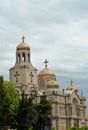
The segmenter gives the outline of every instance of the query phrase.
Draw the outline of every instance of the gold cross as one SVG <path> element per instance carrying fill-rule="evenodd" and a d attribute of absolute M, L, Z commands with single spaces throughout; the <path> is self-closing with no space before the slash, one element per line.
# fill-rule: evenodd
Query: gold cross
<path fill-rule="evenodd" d="M 46 58 L 44 62 L 45 64 L 45 68 L 47 68 L 47 64 L 48 62 Z"/>
<path fill-rule="evenodd" d="M 21 38 L 23 43 L 24 43 L 25 36 L 24 38 L 24 36 Z"/>

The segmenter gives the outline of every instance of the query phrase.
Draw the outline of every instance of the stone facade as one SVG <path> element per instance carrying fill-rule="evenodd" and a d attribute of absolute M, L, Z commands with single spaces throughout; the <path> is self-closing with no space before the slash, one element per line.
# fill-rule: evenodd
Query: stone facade
<path fill-rule="evenodd" d="M 51 116 L 52 128 L 56 128 L 56 130 L 66 130 L 67 128 L 76 127 L 80 127 L 88 124 L 88 118 L 86 112 L 86 99 L 78 94 L 78 89 L 75 85 L 74 87 L 72 80 L 67 88 L 66 86 L 66 90 L 60 91 L 58 82 L 57 82 L 55 73 L 47 67 L 48 60 L 45 60 L 45 68 L 38 73 L 37 69 L 32 65 L 31 60 L 31 55 L 30 46 L 26 43 L 24 42 L 24 38 L 23 36 L 22 41 L 20 44 L 19 43 L 16 49 L 16 61 L 15 65 L 11 68 L 10 67 L 9 74 L 10 80 L 15 86 L 17 90 L 18 94 L 21 94 L 24 89 L 25 94 L 30 95 L 30 93 L 36 93 L 38 97 L 39 98 L 41 94 L 45 93 L 47 95 L 47 99 L 52 101 L 52 114 Z M 39 101 L 39 99 L 36 99 L 36 101 Z"/>

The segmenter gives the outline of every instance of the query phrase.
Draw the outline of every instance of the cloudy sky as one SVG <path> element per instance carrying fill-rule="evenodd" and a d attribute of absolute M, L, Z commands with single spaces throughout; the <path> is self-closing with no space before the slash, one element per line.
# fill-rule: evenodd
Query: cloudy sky
<path fill-rule="evenodd" d="M 26 37 L 25 41 L 30 44 L 31 50 L 31 56 L 32 54 L 31 60 L 33 64 L 39 71 L 44 68 L 44 64 L 43 63 L 44 59 L 48 59 L 49 63 L 48 62 L 48 67 L 54 71 L 56 75 L 61 89 L 65 88 L 69 85 L 69 81 L 72 80 L 74 81 L 74 85 L 78 87 L 80 92 L 83 89 L 84 93 L 88 91 L 88 1 L 86 0 L 31 0 L 0 0 L 0 75 L 3 75 L 6 80 L 9 80 L 9 70 L 15 63 L 15 54 L 17 45 L 21 42 L 21 38 L 23 35 Z"/>

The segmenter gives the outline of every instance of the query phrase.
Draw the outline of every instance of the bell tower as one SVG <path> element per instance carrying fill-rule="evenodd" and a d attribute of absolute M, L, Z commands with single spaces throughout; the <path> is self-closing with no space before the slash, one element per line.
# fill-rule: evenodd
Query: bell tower
<path fill-rule="evenodd" d="M 19 63 L 25 63 L 23 64 L 30 62 L 30 48 L 28 44 L 24 42 L 25 37 L 24 36 L 20 39 L 22 39 L 22 43 L 19 44 L 16 49 L 16 64 Z"/>
<path fill-rule="evenodd" d="M 22 39 L 22 42 L 19 44 L 18 45 L 16 48 L 16 61 L 15 65 L 11 68 L 10 68 L 9 72 L 10 76 L 8 77 L 10 77 L 10 81 L 14 84 L 19 94 L 21 94 L 23 90 L 28 93 L 29 93 L 28 90 L 29 92 L 28 88 L 30 88 L 32 86 L 37 86 L 38 82 L 37 84 L 38 80 L 37 82 L 37 69 L 32 65 L 31 60 L 31 53 L 29 43 L 28 45 L 25 41 L 25 37 L 24 36 L 20 39 Z"/>

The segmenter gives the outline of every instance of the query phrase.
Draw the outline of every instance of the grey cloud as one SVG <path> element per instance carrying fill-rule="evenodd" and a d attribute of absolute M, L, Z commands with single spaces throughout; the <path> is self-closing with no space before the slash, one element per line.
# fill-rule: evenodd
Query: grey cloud
<path fill-rule="evenodd" d="M 1 68 L 2 68 L 0 72 L 4 74 L 7 79 L 7 77 L 9 68 L 14 65 L 15 61 L 15 55 L 16 47 L 21 41 L 21 36 L 24 35 L 27 37 L 25 41 L 28 42 L 31 48 L 32 57 L 31 59 L 33 63 L 34 66 L 38 68 L 38 70 L 40 70 L 44 68 L 43 61 L 46 57 L 49 61 L 49 65 L 48 65 L 51 69 L 55 70 L 56 75 L 61 87 L 64 87 L 68 85 L 69 80 L 74 79 L 72 80 L 76 80 L 77 86 L 81 87 L 85 85 L 85 89 L 86 87 L 88 74 L 87 76 L 88 68 L 87 66 L 88 62 L 88 38 L 87 34 L 88 30 L 88 20 L 87 16 L 88 12 L 88 8 L 87 7 L 88 3 L 87 1 L 77 0 L 62 0 L 64 1 L 51 0 L 47 1 L 47 0 L 43 1 L 39 0 L 18 0 L 20 1 L 14 0 L 15 1 L 7 0 L 3 0 L 1 5 L 0 6 L 0 34 L 1 38 L 0 43 L 0 48 L 3 48 L 0 52 Z M 41 52 L 41 56 L 40 58 L 40 54 Z M 3 54 L 4 51 L 4 56 Z"/>

